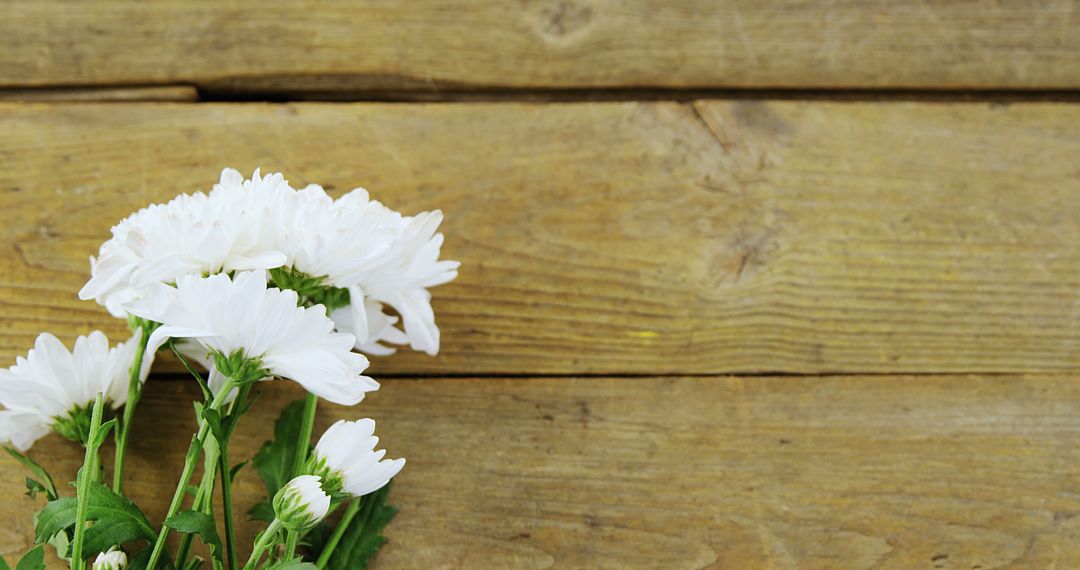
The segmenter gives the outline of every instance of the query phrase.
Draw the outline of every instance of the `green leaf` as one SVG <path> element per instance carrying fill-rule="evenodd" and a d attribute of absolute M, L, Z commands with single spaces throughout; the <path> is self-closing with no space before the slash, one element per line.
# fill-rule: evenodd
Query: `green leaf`
<path fill-rule="evenodd" d="M 85 536 L 84 552 L 88 554 L 104 551 L 113 546 L 140 539 L 152 540 L 156 538 L 156 533 L 143 513 L 128 499 L 118 495 L 101 483 L 92 483 L 89 488 L 87 519 L 95 523 L 87 529 Z M 40 543 L 45 542 L 66 529 L 75 525 L 77 502 L 75 497 L 66 497 L 49 502 L 38 517 L 35 532 L 36 542 Z"/>
<path fill-rule="evenodd" d="M 110 430 L 116 426 L 117 420 L 113 418 L 101 424 L 92 443 L 95 448 L 100 447 L 105 440 Z"/>
<path fill-rule="evenodd" d="M 250 518 L 254 520 L 264 521 L 268 523 L 273 521 L 275 517 L 275 513 L 270 499 L 261 501 L 252 506 L 248 513 Z"/>
<path fill-rule="evenodd" d="M 210 547 L 211 553 L 214 558 L 221 562 L 222 546 L 214 518 L 208 514 L 192 510 L 188 510 L 176 514 L 166 520 L 164 524 L 169 527 L 182 533 L 197 535 L 203 543 Z"/>
<path fill-rule="evenodd" d="M 10 566 L 7 563 L 1 555 L 0 557 L 0 570 L 11 570 Z"/>
<path fill-rule="evenodd" d="M 234 479 L 239 471 L 250 461 L 246 460 L 233 466 L 230 470 L 230 478 Z"/>
<path fill-rule="evenodd" d="M 305 400 L 297 400 L 285 407 L 275 423 L 274 434 L 275 439 L 265 443 L 255 456 L 251 460 L 258 472 L 268 492 L 268 496 L 273 497 L 277 492 L 288 480 L 290 470 L 297 452 L 297 443 L 303 418 Z"/>
<path fill-rule="evenodd" d="M 207 423 L 210 430 L 214 437 L 218 442 L 227 441 L 228 439 L 222 424 L 222 418 L 219 411 L 208 406 L 202 408 L 202 417 Z"/>
<path fill-rule="evenodd" d="M 12 456 L 30 470 L 32 474 L 36 476 L 37 480 L 27 478 L 27 486 L 29 491 L 31 485 L 30 480 L 37 484 L 36 488 L 45 492 L 49 500 L 55 500 L 59 496 L 53 480 L 46 470 L 41 466 L 25 455 L 11 447 L 5 446 L 4 448 L 8 454 Z M 31 497 L 35 496 L 31 493 Z"/>
<path fill-rule="evenodd" d="M 366 567 L 371 559 L 386 541 L 381 532 L 397 513 L 397 508 L 387 504 L 386 500 L 392 485 L 392 481 L 379 490 L 364 497 L 363 505 L 346 530 L 329 559 L 326 570 L 360 570 Z"/>
<path fill-rule="evenodd" d="M 266 568 L 266 570 L 319 570 L 316 565 L 298 558 L 294 559 L 280 561 Z"/>
<path fill-rule="evenodd" d="M 42 544 L 31 550 L 21 558 L 16 567 L 15 570 L 44 570 L 46 566 L 44 562 L 44 552 Z M 6 563 L 4 565 L 6 568 Z"/>

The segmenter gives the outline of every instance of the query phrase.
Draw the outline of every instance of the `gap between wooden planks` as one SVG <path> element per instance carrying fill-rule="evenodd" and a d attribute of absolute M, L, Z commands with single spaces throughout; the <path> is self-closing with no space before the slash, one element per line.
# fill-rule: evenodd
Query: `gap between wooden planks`
<path fill-rule="evenodd" d="M 426 0 L 398 3 L 341 0 L 314 5 L 298 0 L 259 4 L 207 4 L 173 1 L 134 4 L 116 0 L 97 2 L 91 11 L 57 0 L 8 4 L 0 9 L 0 86 L 189 83 L 226 92 L 399 89 L 430 92 L 481 88 L 732 87 L 985 89 L 989 88 L 1066 89 L 1080 87 L 1080 24 L 1074 0 L 987 2 L 845 0 L 825 3 L 784 0 L 685 2 L 666 0 L 548 0 L 520 3 Z"/>
<path fill-rule="evenodd" d="M 390 498 L 402 511 L 388 529 L 389 544 L 380 555 L 376 568 L 746 568 L 899 569 L 932 567 L 943 559 L 955 568 L 1068 568 L 1080 566 L 1080 493 L 1077 467 L 1080 463 L 1080 384 L 1074 376 L 878 376 L 779 378 L 395 379 L 354 409 L 322 405 L 316 435 L 337 419 L 376 418 L 382 447 L 409 460 Z M 155 522 L 161 517 L 194 420 L 186 403 L 199 393 L 191 382 L 151 381 L 137 415 L 126 488 Z M 24 469 L 3 453 L 0 466 L 0 551 L 9 556 L 32 543 L 31 514 L 41 503 L 22 496 Z M 303 393 L 285 381 L 262 385 L 262 396 L 236 435 L 230 453 L 238 461 L 248 458 L 270 434 L 278 409 Z M 63 482 L 72 476 L 82 457 L 75 445 L 52 435 L 30 452 Z M 262 486 L 250 465 L 239 472 L 238 495 L 242 513 L 261 496 Z M 259 527 L 245 522 L 242 535 L 249 539 Z"/>
<path fill-rule="evenodd" d="M 27 350 L 40 330 L 51 330 L 66 340 L 100 327 L 116 339 L 127 332 L 122 323 L 74 296 L 89 275 L 87 261 L 119 218 L 151 202 L 210 187 L 222 166 L 283 172 L 298 186 L 319 181 L 337 195 L 361 183 L 391 207 L 408 212 L 441 207 L 446 215 L 444 256 L 463 261 L 460 279 L 433 292 L 444 345 L 438 359 L 406 351 L 375 363 L 375 374 L 550 374 L 1012 372 L 1076 370 L 1080 276 L 1080 184 L 1075 158 L 1080 155 L 1080 107 L 1066 104 L 851 103 L 783 101 L 701 101 L 690 104 L 664 103 L 394 105 L 390 104 L 0 104 L 0 304 L 4 309 L 0 356 L 7 363 Z"/>

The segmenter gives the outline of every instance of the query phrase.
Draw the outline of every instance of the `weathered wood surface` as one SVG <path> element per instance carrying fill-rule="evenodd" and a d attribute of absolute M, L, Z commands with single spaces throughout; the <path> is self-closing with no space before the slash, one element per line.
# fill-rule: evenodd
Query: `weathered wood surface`
<path fill-rule="evenodd" d="M 389 455 L 409 458 L 391 497 L 403 511 L 388 528 L 389 546 L 379 555 L 377 568 L 878 568 L 1080 568 L 1080 446 L 1080 383 L 1075 376 L 869 377 L 576 379 L 457 379 L 391 380 L 357 408 L 322 407 L 316 434 L 337 418 L 373 417 Z M 190 382 L 155 382 L 139 411 L 130 462 L 130 492 L 154 520 L 160 517 L 184 453 L 180 440 L 195 427 L 185 402 L 198 393 Z M 30 513 L 38 504 L 21 496 L 23 471 L 12 459 L 0 455 L 0 549 L 7 555 L 30 544 Z M 285 383 L 268 387 L 233 442 L 236 459 L 249 456 L 269 434 L 276 411 L 301 391 Z M 82 459 L 76 447 L 52 435 L 31 452 L 58 474 L 71 475 Z M 239 501 L 246 509 L 262 490 L 255 472 L 247 466 L 239 475 Z M 245 537 L 258 529 L 246 523 Z"/>
<path fill-rule="evenodd" d="M 893 2 L 888 0 L 846 0 L 823 2 L 796 0 L 727 0 L 710 2 L 567 0 L 510 3 L 427 0 L 407 2 L 341 1 L 313 4 L 298 0 L 260 4 L 257 10 L 242 3 L 193 3 L 180 0 L 137 3 L 115 0 L 94 3 L 93 9 L 62 0 L 45 0 L 5 3 L 0 10 L 0 86 L 71 85 L 180 82 L 238 91 L 385 90 L 451 91 L 464 88 L 727 87 L 1080 88 L 1080 21 L 1075 0 Z"/>
<path fill-rule="evenodd" d="M 198 99 L 197 89 L 191 86 L 149 86 L 145 87 L 103 87 L 16 89 L 0 90 L 0 102 L 64 102 L 68 103 L 93 102 L 193 102 Z"/>
<path fill-rule="evenodd" d="M 118 337 L 126 329 L 97 306 L 74 297 L 88 274 L 87 261 L 116 221 L 136 208 L 183 192 L 209 188 L 222 166 L 283 171 L 298 185 L 318 181 L 340 192 L 363 183 L 390 206 L 409 212 L 438 207 L 446 212 L 444 256 L 464 262 L 459 281 L 433 291 L 445 343 L 438 359 L 406 352 L 376 362 L 375 373 L 541 374 L 554 373 L 888 372 L 1068 371 L 1080 366 L 1080 170 L 1080 107 L 1064 104 L 970 104 L 704 101 L 696 103 L 356 105 L 0 105 L 0 300 L 5 314 L 0 332 L 0 360 L 11 362 L 44 328 L 68 340 L 97 326 Z"/>

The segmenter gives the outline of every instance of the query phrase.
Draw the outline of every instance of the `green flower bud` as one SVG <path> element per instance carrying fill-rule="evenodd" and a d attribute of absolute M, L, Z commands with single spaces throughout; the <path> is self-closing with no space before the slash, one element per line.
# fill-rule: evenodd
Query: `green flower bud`
<path fill-rule="evenodd" d="M 329 509 L 331 498 L 322 490 L 320 477 L 311 475 L 302 475 L 293 479 L 278 491 L 273 500 L 275 515 L 285 528 L 295 532 L 304 531 L 318 524 L 326 515 Z"/>

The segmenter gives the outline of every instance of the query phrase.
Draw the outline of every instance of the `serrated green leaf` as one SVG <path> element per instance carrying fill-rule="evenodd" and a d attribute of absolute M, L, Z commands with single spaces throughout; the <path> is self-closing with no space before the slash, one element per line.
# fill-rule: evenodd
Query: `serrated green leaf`
<path fill-rule="evenodd" d="M 290 470 L 297 452 L 297 441 L 299 437 L 305 402 L 301 399 L 291 403 L 284 408 L 275 423 L 274 432 L 275 439 L 265 443 L 255 456 L 251 460 L 258 472 L 268 492 L 268 496 L 272 497 L 288 480 Z"/>
<path fill-rule="evenodd" d="M 46 470 L 27 456 L 10 447 L 6 446 L 4 448 L 8 453 L 31 471 L 31 473 L 38 478 L 34 481 L 39 484 L 40 488 L 45 491 L 49 500 L 54 500 L 59 496 L 53 480 Z"/>
<path fill-rule="evenodd" d="M 46 566 L 44 562 L 44 551 L 42 545 L 38 545 L 23 556 L 16 566 L 15 570 L 44 570 Z"/>
<path fill-rule="evenodd" d="M 87 519 L 95 523 L 87 529 L 84 553 L 88 554 L 107 550 L 109 547 L 140 539 L 152 540 L 156 538 L 156 533 L 143 513 L 128 499 L 118 495 L 101 483 L 92 483 L 89 488 Z M 36 542 L 42 543 L 75 524 L 77 504 L 75 497 L 66 497 L 49 502 L 39 515 L 35 531 Z"/>
<path fill-rule="evenodd" d="M 261 501 L 252 506 L 248 513 L 251 519 L 267 522 L 267 523 L 272 522 L 275 517 L 275 513 L 270 499 Z"/>
<path fill-rule="evenodd" d="M 30 477 L 25 477 L 25 485 L 27 489 L 27 496 L 31 498 L 35 498 L 39 492 L 44 493 L 48 498 L 49 494 L 48 489 L 40 482 Z"/>
<path fill-rule="evenodd" d="M 153 548 L 148 546 L 129 558 L 129 563 L 128 570 L 146 570 Z M 158 565 L 158 570 L 174 570 L 175 567 L 171 559 L 172 557 L 167 546 L 166 547 L 164 553 Z"/>
<path fill-rule="evenodd" d="M 381 532 L 397 513 L 398 509 L 385 503 L 393 483 L 391 482 L 379 490 L 364 497 L 361 509 L 346 530 L 330 557 L 326 566 L 327 570 L 360 570 L 366 567 L 372 558 L 386 541 Z"/>
<path fill-rule="evenodd" d="M 176 514 L 166 520 L 164 524 L 178 532 L 197 535 L 203 543 L 210 547 L 211 555 L 220 562 L 223 549 L 214 518 L 208 514 L 192 510 L 188 510 Z"/>
<path fill-rule="evenodd" d="M 285 561 L 280 561 L 266 568 L 266 570 L 318 570 L 318 567 L 314 564 L 302 560 L 302 559 L 297 558 Z"/>

